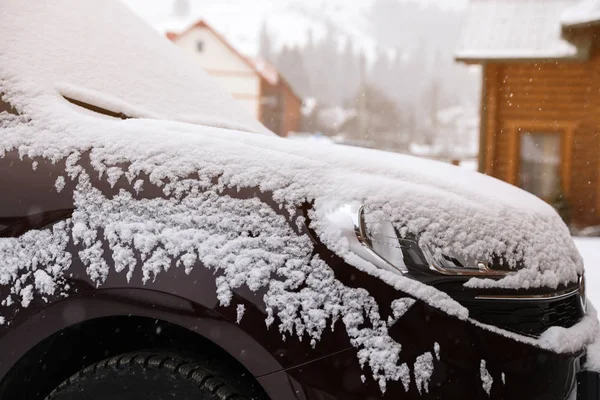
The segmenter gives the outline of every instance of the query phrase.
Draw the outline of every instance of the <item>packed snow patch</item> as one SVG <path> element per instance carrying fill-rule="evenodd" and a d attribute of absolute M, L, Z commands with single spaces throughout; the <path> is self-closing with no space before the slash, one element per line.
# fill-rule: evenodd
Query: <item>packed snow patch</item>
<path fill-rule="evenodd" d="M 392 315 L 388 317 L 388 326 L 392 326 L 396 322 L 415 304 L 415 300 L 411 298 L 401 298 L 393 301 L 391 305 Z"/>
<path fill-rule="evenodd" d="M 7 306 L 13 304 L 13 296 L 19 297 L 21 306 L 28 307 L 36 292 L 40 295 L 63 294 L 66 289 L 64 282 L 64 273 L 71 265 L 71 254 L 65 250 L 70 238 L 68 223 L 60 222 L 50 229 L 38 231 L 30 231 L 17 238 L 0 238 L 0 285 L 10 287 L 10 292 L 1 302 Z"/>
<path fill-rule="evenodd" d="M 560 353 L 566 353 L 575 352 L 581 350 L 582 346 L 586 346 L 593 342 L 600 333 L 600 324 L 596 310 L 591 302 L 587 303 L 587 312 L 583 319 L 573 326 L 569 328 L 554 326 L 545 331 L 536 342 L 537 346 L 551 350 Z"/>
<path fill-rule="evenodd" d="M 433 356 L 431 352 L 427 352 L 419 356 L 418 356 L 414 364 L 414 371 L 415 381 L 419 394 L 425 393 L 429 393 L 429 382 L 433 373 L 434 369 L 433 364 Z"/>
<path fill-rule="evenodd" d="M 236 314 L 236 323 L 239 324 L 240 324 L 245 312 L 245 307 L 243 304 L 239 304 L 237 305 Z"/>
<path fill-rule="evenodd" d="M 477 326 L 511 339 L 527 344 L 558 353 L 573 353 L 581 350 L 593 342 L 600 333 L 600 325 L 596 311 L 592 304 L 588 302 L 587 311 L 586 315 L 576 324 L 571 327 L 566 328 L 555 326 L 550 328 L 538 338 L 534 338 L 517 334 L 491 325 L 484 324 L 469 317 L 469 322 Z"/>
<path fill-rule="evenodd" d="M 599 22 L 600 20 L 600 0 L 579 0 L 579 2 L 567 8 L 560 17 L 561 24 L 566 27 L 583 26 Z"/>
<path fill-rule="evenodd" d="M 482 387 L 489 397 L 490 396 L 493 383 L 494 380 L 489 372 L 486 367 L 486 361 L 482 359 L 480 362 L 480 378 L 482 382 Z"/>

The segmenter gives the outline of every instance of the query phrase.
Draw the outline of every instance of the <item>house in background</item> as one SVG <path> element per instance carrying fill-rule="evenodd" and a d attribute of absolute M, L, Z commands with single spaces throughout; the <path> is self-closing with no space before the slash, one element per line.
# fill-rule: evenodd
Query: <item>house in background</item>
<path fill-rule="evenodd" d="M 169 32 L 166 35 L 172 42 L 193 56 L 203 68 L 223 86 L 233 97 L 244 105 L 256 119 L 260 121 L 269 129 L 281 136 L 285 136 L 290 132 L 299 130 L 301 101 L 289 85 L 272 65 L 265 60 L 248 58 L 240 53 L 221 35 L 204 21 L 200 20 L 181 33 Z"/>
<path fill-rule="evenodd" d="M 571 223 L 575 226 L 600 225 L 600 219 L 600 8 L 600 0 L 471 0 L 457 54 L 456 60 L 470 64 L 480 64 L 483 68 L 479 155 L 479 167 L 480 171 L 520 187 L 552 203 L 557 199 L 566 200 Z"/>

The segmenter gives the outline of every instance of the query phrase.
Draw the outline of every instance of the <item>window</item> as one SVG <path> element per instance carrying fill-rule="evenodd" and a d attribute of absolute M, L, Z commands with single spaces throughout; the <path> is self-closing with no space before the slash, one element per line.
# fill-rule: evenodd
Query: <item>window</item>
<path fill-rule="evenodd" d="M 528 191 L 536 195 L 541 198 L 548 200 L 561 189 L 561 182 L 560 178 L 561 168 L 561 135 L 558 133 L 535 133 L 523 132 L 520 139 L 519 187 Z"/>
<path fill-rule="evenodd" d="M 198 40 L 196 43 L 196 48 L 198 52 L 203 52 L 204 50 L 204 42 L 202 40 Z"/>

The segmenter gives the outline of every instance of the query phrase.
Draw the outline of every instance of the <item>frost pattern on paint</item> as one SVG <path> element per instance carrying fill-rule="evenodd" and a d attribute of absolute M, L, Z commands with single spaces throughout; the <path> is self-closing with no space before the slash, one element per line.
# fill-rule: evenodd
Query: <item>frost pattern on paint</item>
<path fill-rule="evenodd" d="M 411 298 L 403 298 L 394 300 L 391 304 L 392 315 L 388 316 L 388 325 L 391 326 L 401 318 L 414 304 L 415 300 Z"/>
<path fill-rule="evenodd" d="M 52 229 L 29 231 L 17 238 L 0 238 L 0 285 L 10 287 L 10 292 L 2 301 L 2 305 L 9 306 L 16 301 L 23 307 L 28 307 L 36 293 L 43 298 L 47 296 L 65 294 L 68 289 L 64 280 L 64 272 L 71 266 L 71 254 L 65 250 L 70 239 L 70 227 L 66 222 L 61 222 L 54 225 Z"/>
<path fill-rule="evenodd" d="M 486 361 L 482 359 L 480 362 L 480 378 L 482 383 L 482 387 L 485 392 L 486 392 L 488 396 L 490 396 L 493 383 L 494 380 L 489 372 L 486 367 Z"/>
<path fill-rule="evenodd" d="M 56 191 L 60 193 L 64 188 L 65 186 L 65 179 L 63 176 L 60 176 L 56 179 L 55 184 Z M 34 169 L 35 171 L 35 168 Z"/>
<path fill-rule="evenodd" d="M 236 310 L 236 323 L 239 324 L 240 324 L 245 312 L 245 306 L 242 304 L 238 304 Z"/>
<path fill-rule="evenodd" d="M 390 306 L 394 317 L 388 322 L 380 317 L 377 303 L 365 289 L 347 287 L 337 280 L 331 268 L 314 253 L 309 236 L 295 232 L 284 216 L 257 198 L 241 199 L 219 193 L 221 188 L 211 186 L 201 180 L 191 180 L 163 186 L 163 191 L 172 196 L 137 199 L 126 189 L 109 198 L 93 185 L 89 175 L 77 162 L 77 154 L 67 161 L 67 174 L 76 184 L 73 196 L 75 209 L 70 220 L 55 225 L 52 230 L 31 231 L 19 238 L 0 240 L 1 284 L 12 285 L 11 295 L 17 296 L 23 307 L 27 307 L 35 295 L 54 295 L 62 286 L 63 274 L 71 264 L 71 256 L 66 246 L 71 242 L 78 248 L 77 255 L 83 263 L 90 278 L 97 286 L 101 286 L 112 271 L 125 274 L 129 281 L 137 271 L 145 283 L 155 280 L 160 273 L 174 267 L 184 269 L 187 274 L 199 263 L 216 272 L 217 296 L 221 305 L 230 306 L 233 296 L 232 291 L 244 285 L 254 291 L 266 288 L 265 302 L 267 314 L 266 324 L 271 326 L 278 317 L 280 332 L 285 335 L 309 336 L 313 347 L 321 337 L 325 329 L 339 321 L 343 323 L 353 346 L 357 348 L 359 362 L 363 368 L 368 367 L 383 393 L 389 380 L 401 381 L 406 388 L 411 378 L 407 364 L 397 365 L 402 347 L 389 336 L 388 328 L 414 304 L 415 299 L 397 298 Z M 112 186 L 123 173 L 111 168 L 103 170 Z M 244 305 L 237 305 L 236 311 L 239 324 L 245 310 Z M 13 297 L 7 297 L 3 303 L 9 303 Z M 23 262 L 23 256 L 29 260 L 29 264 Z"/>
<path fill-rule="evenodd" d="M 419 356 L 418 356 L 414 364 L 414 370 L 415 382 L 418 390 L 420 394 L 429 392 L 429 383 L 434 370 L 433 363 L 433 356 L 431 352 L 427 352 Z"/>

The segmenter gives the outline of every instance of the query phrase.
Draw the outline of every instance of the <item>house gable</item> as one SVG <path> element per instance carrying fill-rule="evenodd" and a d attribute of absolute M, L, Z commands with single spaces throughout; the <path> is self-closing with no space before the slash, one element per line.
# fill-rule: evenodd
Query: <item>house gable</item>
<path fill-rule="evenodd" d="M 173 40 L 177 45 L 192 54 L 200 63 L 205 70 L 232 74 L 251 75 L 256 75 L 254 68 L 250 65 L 243 56 L 229 46 L 226 41 L 205 24 L 196 24 Z M 198 49 L 200 45 L 203 49 Z"/>
<path fill-rule="evenodd" d="M 181 33 L 170 32 L 166 33 L 167 38 L 194 58 L 200 66 L 221 84 L 232 96 L 246 107 L 254 116 L 275 132 L 283 136 L 289 131 L 296 131 L 299 127 L 299 119 L 301 100 L 295 93 L 286 80 L 282 78 L 276 68 L 266 60 L 248 58 L 239 52 L 219 33 L 204 21 L 200 20 Z"/>
<path fill-rule="evenodd" d="M 228 43 L 226 39 L 210 26 L 201 20 L 188 28 L 180 34 L 168 33 L 167 37 L 175 44 L 195 59 L 202 68 L 218 81 L 220 85 L 248 110 L 256 119 L 260 119 L 261 80 L 261 76 L 247 59 Z"/>

